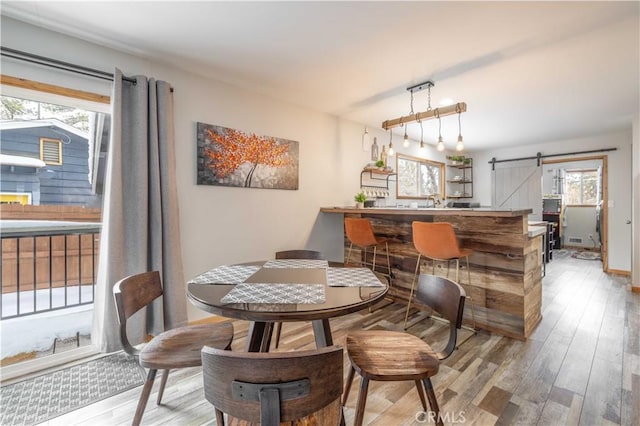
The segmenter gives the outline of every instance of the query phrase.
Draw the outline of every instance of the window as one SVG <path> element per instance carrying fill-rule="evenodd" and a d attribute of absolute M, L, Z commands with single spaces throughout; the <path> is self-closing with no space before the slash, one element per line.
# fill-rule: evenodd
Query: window
<path fill-rule="evenodd" d="M 437 195 L 444 197 L 443 191 L 444 187 L 443 183 L 444 173 L 444 163 L 437 162 L 414 157 L 404 156 L 399 154 L 397 157 L 397 198 L 427 198 L 432 195 Z"/>
<path fill-rule="evenodd" d="M 62 165 L 62 141 L 54 139 L 40 138 L 40 159 L 47 164 L 58 165 Z"/>
<path fill-rule="evenodd" d="M 594 169 L 587 170 L 567 170 L 565 173 L 565 189 L 566 205 L 596 205 L 598 200 L 598 171 Z"/>

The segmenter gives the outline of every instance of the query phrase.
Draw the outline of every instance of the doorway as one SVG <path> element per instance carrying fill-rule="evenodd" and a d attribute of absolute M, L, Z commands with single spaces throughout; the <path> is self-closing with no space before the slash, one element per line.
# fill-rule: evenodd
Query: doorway
<path fill-rule="evenodd" d="M 558 226 L 560 246 L 585 251 L 585 253 L 600 253 L 604 272 L 608 270 L 608 244 L 607 229 L 608 205 L 607 182 L 607 156 L 591 156 L 542 161 L 542 189 L 543 199 L 558 199 L 561 203 Z"/>

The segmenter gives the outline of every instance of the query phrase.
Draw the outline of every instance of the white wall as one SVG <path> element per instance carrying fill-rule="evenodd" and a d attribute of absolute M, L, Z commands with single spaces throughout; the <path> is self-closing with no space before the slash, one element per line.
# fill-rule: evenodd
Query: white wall
<path fill-rule="evenodd" d="M 491 205 L 491 166 L 488 162 L 494 157 L 498 160 L 534 156 L 539 152 L 544 155 L 612 148 L 616 148 L 616 151 L 601 153 L 608 157 L 608 192 L 609 206 L 608 213 L 609 269 L 621 271 L 631 271 L 631 226 L 626 222 L 631 220 L 632 191 L 631 186 L 632 128 L 627 131 L 601 135 L 578 139 L 555 141 L 539 144 L 492 150 L 473 152 L 475 182 L 474 186 L 476 198 L 484 205 Z"/>
<path fill-rule="evenodd" d="M 361 137 L 364 127 L 332 116 L 284 103 L 165 65 L 152 62 L 34 27 L 2 17 L 2 42 L 4 46 L 108 71 L 118 66 L 126 75 L 143 74 L 170 82 L 174 88 L 177 168 L 185 278 L 189 278 L 216 265 L 269 258 L 276 250 L 305 247 L 322 251 L 329 259 L 342 260 L 343 235 L 335 229 L 341 229 L 341 215 L 319 214 L 320 206 L 353 205 L 353 196 L 359 189 L 359 172 L 368 159 L 369 154 L 361 149 Z M 197 121 L 273 136 L 300 141 L 300 160 L 299 191 L 251 189 L 196 185 L 196 125 Z M 105 94 L 110 92 L 110 83 L 9 60 L 2 59 L 2 73 Z M 202 315 L 192 309 L 190 318 Z M 386 140 L 381 129 L 377 140 Z"/>

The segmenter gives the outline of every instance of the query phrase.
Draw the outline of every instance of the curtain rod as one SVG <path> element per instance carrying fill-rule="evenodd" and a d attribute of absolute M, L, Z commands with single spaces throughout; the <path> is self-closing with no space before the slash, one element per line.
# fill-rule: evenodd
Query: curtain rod
<path fill-rule="evenodd" d="M 99 70 L 78 65 L 58 60 L 13 49 L 2 46 L 0 48 L 2 56 L 4 56 L 19 60 L 71 72 L 105 80 L 113 81 L 114 77 L 114 74 Z M 138 81 L 134 78 L 123 76 L 123 80 L 135 84 Z"/>
<path fill-rule="evenodd" d="M 536 159 L 538 168 L 541 164 L 541 159 L 545 158 L 562 156 L 575 155 L 595 153 L 614 151 L 618 148 L 605 148 L 603 149 L 582 151 L 565 153 L 542 155 L 539 151 L 535 156 L 515 158 L 511 159 L 498 160 L 494 157 L 487 163 L 492 164 L 492 170 L 495 170 L 495 164 L 498 163 L 516 161 Z"/>

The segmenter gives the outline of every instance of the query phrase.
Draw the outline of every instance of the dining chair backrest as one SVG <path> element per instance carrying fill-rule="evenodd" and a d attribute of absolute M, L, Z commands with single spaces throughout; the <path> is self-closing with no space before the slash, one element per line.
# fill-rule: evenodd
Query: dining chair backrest
<path fill-rule="evenodd" d="M 356 245 L 366 247 L 378 244 L 378 242 L 374 234 L 370 221 L 365 218 L 344 218 L 345 232 L 350 242 Z"/>
<path fill-rule="evenodd" d="M 137 356 L 140 351 L 132 346 L 127 336 L 127 320 L 137 312 L 148 305 L 163 294 L 163 292 L 160 275 L 158 271 L 152 271 L 129 276 L 117 282 L 113 288 L 113 290 L 120 329 L 120 338 L 125 352 L 131 355 Z"/>
<path fill-rule="evenodd" d="M 416 294 L 416 299 L 421 303 L 431 308 L 443 318 L 450 322 L 450 333 L 448 342 L 444 350 L 438 353 L 438 358 L 443 359 L 448 358 L 455 349 L 457 338 L 457 331 L 462 326 L 464 307 L 466 295 L 465 291 L 460 285 L 453 281 L 443 277 L 425 274 L 421 274 L 419 278 Z"/>
<path fill-rule="evenodd" d="M 284 251 L 279 251 L 275 253 L 275 259 L 302 259 L 321 260 L 325 260 L 321 252 L 312 250 L 286 250 Z"/>
<path fill-rule="evenodd" d="M 267 426 L 278 425 L 282 422 L 291 422 L 321 411 L 322 421 L 318 420 L 318 424 L 338 424 L 341 418 L 341 409 L 340 400 L 343 382 L 343 348 L 335 346 L 305 351 L 266 353 L 256 352 L 235 352 L 219 350 L 206 346 L 201 350 L 205 398 L 215 407 L 217 423 L 222 426 L 222 412 L 239 419 Z"/>
<path fill-rule="evenodd" d="M 449 223 L 443 222 L 434 223 L 415 221 L 412 223 L 413 243 L 417 251 L 422 255 L 432 259 L 442 259 L 440 260 L 452 259 L 460 257 L 460 252 L 458 243 L 453 226 Z"/>

